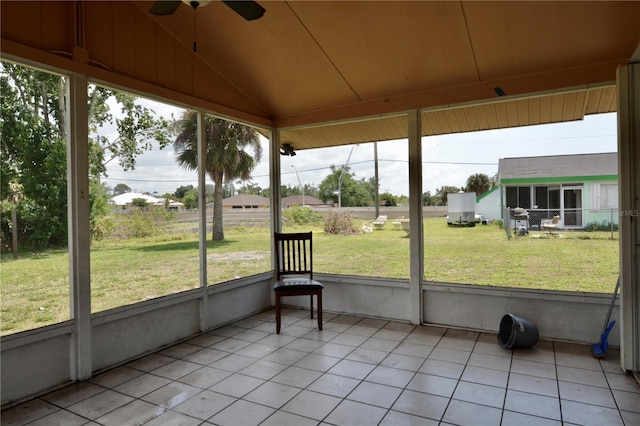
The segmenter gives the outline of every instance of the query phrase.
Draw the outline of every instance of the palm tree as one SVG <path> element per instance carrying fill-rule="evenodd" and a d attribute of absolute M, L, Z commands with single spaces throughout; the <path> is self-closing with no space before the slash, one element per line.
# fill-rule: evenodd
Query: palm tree
<path fill-rule="evenodd" d="M 467 192 L 475 192 L 476 196 L 479 196 L 491 189 L 491 181 L 487 175 L 482 173 L 477 173 L 472 175 L 467 179 L 466 188 Z"/>
<path fill-rule="evenodd" d="M 250 174 L 261 158 L 262 150 L 257 133 L 254 129 L 244 125 L 209 116 L 204 117 L 206 149 L 206 172 L 214 183 L 213 240 L 224 240 L 222 209 L 223 191 L 224 183 L 237 179 L 246 180 L 250 178 Z M 178 134 L 174 143 L 177 159 L 180 165 L 191 170 L 197 170 L 197 112 L 184 112 L 181 118 L 175 124 Z M 253 155 L 245 150 L 252 147 Z"/>

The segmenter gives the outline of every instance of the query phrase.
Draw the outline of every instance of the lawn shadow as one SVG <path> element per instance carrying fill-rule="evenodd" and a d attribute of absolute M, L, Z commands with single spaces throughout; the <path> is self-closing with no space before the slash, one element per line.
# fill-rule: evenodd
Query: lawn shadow
<path fill-rule="evenodd" d="M 174 242 L 160 243 L 152 245 L 147 245 L 136 248 L 135 250 L 146 252 L 166 252 L 175 251 L 194 250 L 198 250 L 199 246 L 199 241 L 180 241 L 178 242 Z M 207 249 L 215 249 L 227 247 L 239 242 L 236 240 L 232 240 L 227 239 L 220 241 L 215 241 L 207 240 L 206 245 Z"/>

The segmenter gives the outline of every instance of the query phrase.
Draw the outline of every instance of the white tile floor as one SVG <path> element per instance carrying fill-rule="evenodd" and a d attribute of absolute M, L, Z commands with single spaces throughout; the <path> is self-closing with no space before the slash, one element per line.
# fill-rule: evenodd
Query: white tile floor
<path fill-rule="evenodd" d="M 640 425 L 640 388 L 632 376 L 620 374 L 617 350 L 609 349 L 605 361 L 592 358 L 589 346 L 543 341 L 531 349 L 506 351 L 498 345 L 496 335 L 364 318 L 325 314 L 324 331 L 317 330 L 305 311 L 285 310 L 282 334 L 275 334 L 274 312 L 266 312 L 213 331 L 99 375 L 87 382 L 73 385 L 2 412 L 2 425 L 231 425 L 296 425 L 549 425 L 572 424 L 597 425 Z"/>

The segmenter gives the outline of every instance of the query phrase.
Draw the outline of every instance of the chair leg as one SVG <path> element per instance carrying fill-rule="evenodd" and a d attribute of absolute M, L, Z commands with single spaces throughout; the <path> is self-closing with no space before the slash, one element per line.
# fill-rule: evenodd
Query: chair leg
<path fill-rule="evenodd" d="M 280 334 L 281 326 L 281 296 L 279 292 L 276 292 L 276 308 L 275 306 L 276 312 L 276 330 L 277 334 Z"/>
<path fill-rule="evenodd" d="M 321 291 L 317 294 L 318 302 L 318 312 L 317 317 L 318 315 L 318 326 L 319 330 L 322 330 L 322 291 Z"/>
<path fill-rule="evenodd" d="M 314 313 L 313 304 L 313 294 L 311 294 L 310 297 L 310 310 L 311 314 L 310 318 L 313 319 L 313 311 Z"/>

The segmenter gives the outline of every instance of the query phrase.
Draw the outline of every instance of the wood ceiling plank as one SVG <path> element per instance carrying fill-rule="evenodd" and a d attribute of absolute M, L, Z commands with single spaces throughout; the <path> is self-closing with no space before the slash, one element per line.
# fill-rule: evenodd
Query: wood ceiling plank
<path fill-rule="evenodd" d="M 490 129 L 487 114 L 487 109 L 486 105 L 482 104 L 474 107 L 475 112 L 477 119 L 479 128 L 482 129 Z"/>
<path fill-rule="evenodd" d="M 70 2 L 44 2 L 42 5 L 42 16 L 46 18 L 42 20 L 42 48 L 49 51 L 61 51 L 71 53 L 70 47 L 73 46 L 73 9 L 77 4 Z M 67 31 L 58 31 L 59 27 L 67 28 Z"/>
<path fill-rule="evenodd" d="M 1 24 L 0 30 L 3 38 L 7 38 L 11 40 L 17 40 L 24 44 L 34 47 L 41 48 L 43 35 L 43 23 L 42 4 L 35 2 L 0 1 L 0 6 Z"/>
<path fill-rule="evenodd" d="M 226 11 L 224 5 L 211 4 L 202 10 L 213 13 L 217 11 L 209 6 L 223 6 L 217 10 L 218 16 L 210 16 L 211 23 L 207 28 L 207 38 L 201 42 L 203 54 L 220 73 L 235 84 L 244 88 L 256 102 L 276 116 L 285 115 L 301 110 L 310 111 L 336 104 L 350 104 L 359 101 L 335 67 L 318 46 L 312 36 L 285 2 L 266 2 L 266 14 L 258 21 L 246 22 L 229 10 L 230 16 L 218 14 Z"/>
<path fill-rule="evenodd" d="M 194 95 L 194 83 L 192 77 L 194 73 L 193 68 L 193 57 L 190 51 L 177 44 L 175 46 L 176 67 L 175 76 L 175 86 L 169 86 L 174 87 L 178 90 L 191 95 Z"/>
<path fill-rule="evenodd" d="M 464 27 L 464 18 L 458 2 L 346 2 L 292 2 L 292 7 L 322 49 L 360 99 L 373 99 L 383 97 L 389 93 L 408 93 L 446 85 L 455 85 L 477 80 L 473 58 Z M 354 27 L 355 22 L 368 22 L 356 31 L 344 30 Z"/>
<path fill-rule="evenodd" d="M 517 115 L 517 121 L 518 125 L 527 125 L 531 124 L 530 113 L 529 108 L 529 104 L 527 99 L 519 99 L 513 102 L 513 106 Z"/>
<path fill-rule="evenodd" d="M 564 94 L 556 94 L 551 97 L 550 116 L 550 122 L 560 122 L 564 114 Z"/>
<path fill-rule="evenodd" d="M 114 71 L 130 76 L 134 76 L 136 71 L 135 48 L 132 48 L 132 44 L 135 39 L 135 16 L 138 10 L 131 4 L 123 2 L 118 2 L 111 15 L 113 24 L 112 32 L 101 36 L 103 37 L 112 37 L 113 53 L 113 57 L 112 66 Z M 91 26 L 92 22 L 88 22 L 88 31 L 94 31 Z M 98 35 L 91 38 L 95 40 L 101 37 L 99 35 Z M 90 52 L 94 46 L 88 46 Z M 102 17 L 96 17 L 93 19 L 102 19 Z"/>
<path fill-rule="evenodd" d="M 178 47 L 174 38 L 164 31 L 158 30 L 156 33 L 156 41 L 157 75 L 157 84 L 166 87 L 180 87 L 178 72 L 190 71 L 190 67 L 183 62 L 179 62 L 177 53 Z M 185 55 L 187 61 L 190 61 L 190 55 Z M 187 78 L 191 72 L 185 72 Z"/>
<path fill-rule="evenodd" d="M 114 2 L 97 2 L 89 4 L 85 4 L 86 24 L 92 29 L 86 32 L 86 46 L 91 49 L 88 52 L 89 58 L 107 69 L 114 69 L 114 47 L 113 45 L 114 37 L 109 36 L 114 33 L 113 10 Z"/>
<path fill-rule="evenodd" d="M 541 105 L 539 96 L 534 98 L 528 98 L 529 109 L 528 107 L 529 115 L 529 120 L 531 124 L 541 124 Z"/>
<path fill-rule="evenodd" d="M 501 105 L 506 113 L 507 123 L 506 127 L 515 127 L 519 125 L 519 114 L 517 106 L 517 102 L 506 102 Z"/>
<path fill-rule="evenodd" d="M 509 114 L 505 104 L 503 103 L 496 103 L 495 106 L 497 122 L 498 122 L 498 128 L 505 128 L 509 127 Z"/>
<path fill-rule="evenodd" d="M 540 98 L 540 124 L 550 123 L 552 119 L 551 111 L 552 103 L 552 96 L 546 96 Z"/>
<path fill-rule="evenodd" d="M 135 53 L 135 63 L 136 75 L 140 78 L 155 83 L 158 81 L 158 73 L 157 52 L 158 48 L 157 25 L 152 21 L 147 18 L 146 14 L 138 9 L 136 9 L 134 17 L 135 21 L 135 37 L 131 42 L 132 46 L 130 48 L 134 49 Z"/>
<path fill-rule="evenodd" d="M 511 75 L 528 75 L 550 69 L 572 68 L 578 63 L 600 63 L 612 57 L 627 58 L 629 45 L 638 43 L 638 31 L 625 31 L 624 35 L 615 35 L 615 28 L 638 28 L 638 17 L 640 13 L 640 2 L 480 2 L 471 1 L 463 3 L 481 79 L 496 79 Z"/>
<path fill-rule="evenodd" d="M 432 111 L 422 112 L 422 127 L 423 133 L 430 135 L 442 134 L 443 131 L 440 125 L 435 116 L 435 112 Z"/>
<path fill-rule="evenodd" d="M 585 114 L 592 114 L 598 112 L 598 107 L 600 103 L 602 95 L 604 88 L 593 88 L 588 90 L 587 95 L 586 103 Z"/>
<path fill-rule="evenodd" d="M 462 132 L 466 132 L 471 131 L 472 125 L 466 112 L 467 108 L 465 107 L 453 109 L 454 115 L 455 113 L 456 120 Z"/>
<path fill-rule="evenodd" d="M 616 111 L 617 107 L 616 100 L 617 89 L 614 87 L 610 87 L 605 89 L 603 93 L 602 102 L 602 107 L 598 112 L 605 112 Z"/>

